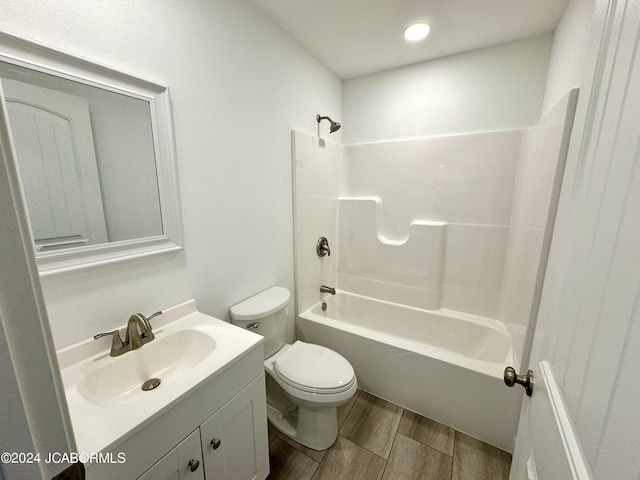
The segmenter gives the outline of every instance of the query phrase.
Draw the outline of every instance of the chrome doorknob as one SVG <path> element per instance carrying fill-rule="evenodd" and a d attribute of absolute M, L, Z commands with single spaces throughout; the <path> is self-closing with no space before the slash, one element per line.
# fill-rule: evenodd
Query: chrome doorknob
<path fill-rule="evenodd" d="M 513 387 L 516 383 L 522 385 L 525 389 L 527 396 L 531 396 L 533 389 L 533 370 L 528 370 L 526 375 L 518 375 L 513 367 L 509 366 L 504 369 L 504 380 L 505 384 L 509 387 Z"/>
<path fill-rule="evenodd" d="M 198 468 L 200 463 L 198 460 L 194 459 L 192 459 L 188 464 L 189 467 L 191 472 L 195 472 Z"/>

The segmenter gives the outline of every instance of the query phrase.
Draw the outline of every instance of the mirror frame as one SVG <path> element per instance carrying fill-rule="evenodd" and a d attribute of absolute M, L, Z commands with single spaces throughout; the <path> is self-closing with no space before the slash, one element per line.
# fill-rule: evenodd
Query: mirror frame
<path fill-rule="evenodd" d="M 0 30 L 0 61 L 16 65 L 146 101 L 149 103 L 153 137 L 163 234 L 155 236 L 64 249 L 36 254 L 40 274 L 44 275 L 166 252 L 182 250 L 182 223 L 171 103 L 168 86 L 119 70 L 8 32 Z M 0 84 L 0 114 L 7 115 L 7 110 Z M 11 131 L 0 131 L 0 138 L 11 138 Z M 13 156 L 16 163 L 15 150 L 12 144 Z"/>

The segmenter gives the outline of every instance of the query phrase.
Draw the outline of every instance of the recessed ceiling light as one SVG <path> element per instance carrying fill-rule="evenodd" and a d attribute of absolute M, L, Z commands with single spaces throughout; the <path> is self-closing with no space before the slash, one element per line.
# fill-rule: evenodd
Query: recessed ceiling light
<path fill-rule="evenodd" d="M 405 29 L 404 34 L 405 38 L 410 41 L 416 41 L 424 39 L 429 33 L 431 28 L 430 24 L 424 23 L 417 23 L 409 26 Z"/>

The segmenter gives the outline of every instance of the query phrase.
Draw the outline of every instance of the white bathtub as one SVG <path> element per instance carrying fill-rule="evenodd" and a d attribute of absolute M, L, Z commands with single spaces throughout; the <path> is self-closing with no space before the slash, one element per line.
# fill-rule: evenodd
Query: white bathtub
<path fill-rule="evenodd" d="M 501 380 L 505 366 L 513 365 L 511 337 L 500 322 L 482 317 L 444 310 L 432 311 L 418 309 L 345 292 L 339 290 L 336 295 L 324 298 L 328 308 L 322 312 L 321 302 L 299 314 L 296 325 L 297 335 L 301 340 L 326 346 L 340 353 L 350 361 L 354 368 L 361 388 L 373 394 L 508 451 L 512 451 L 518 421 L 523 389 L 508 389 Z"/>

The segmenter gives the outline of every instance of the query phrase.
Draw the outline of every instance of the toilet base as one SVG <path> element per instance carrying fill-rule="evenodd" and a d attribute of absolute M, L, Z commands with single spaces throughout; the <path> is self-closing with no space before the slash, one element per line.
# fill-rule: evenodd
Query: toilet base
<path fill-rule="evenodd" d="M 337 408 L 333 407 L 316 409 L 311 409 L 303 407 L 298 407 L 296 411 L 288 414 L 284 414 L 271 405 L 267 405 L 267 416 L 270 423 L 280 432 L 302 445 L 312 449 L 320 451 L 331 447 L 335 442 L 338 436 L 337 415 Z"/>

